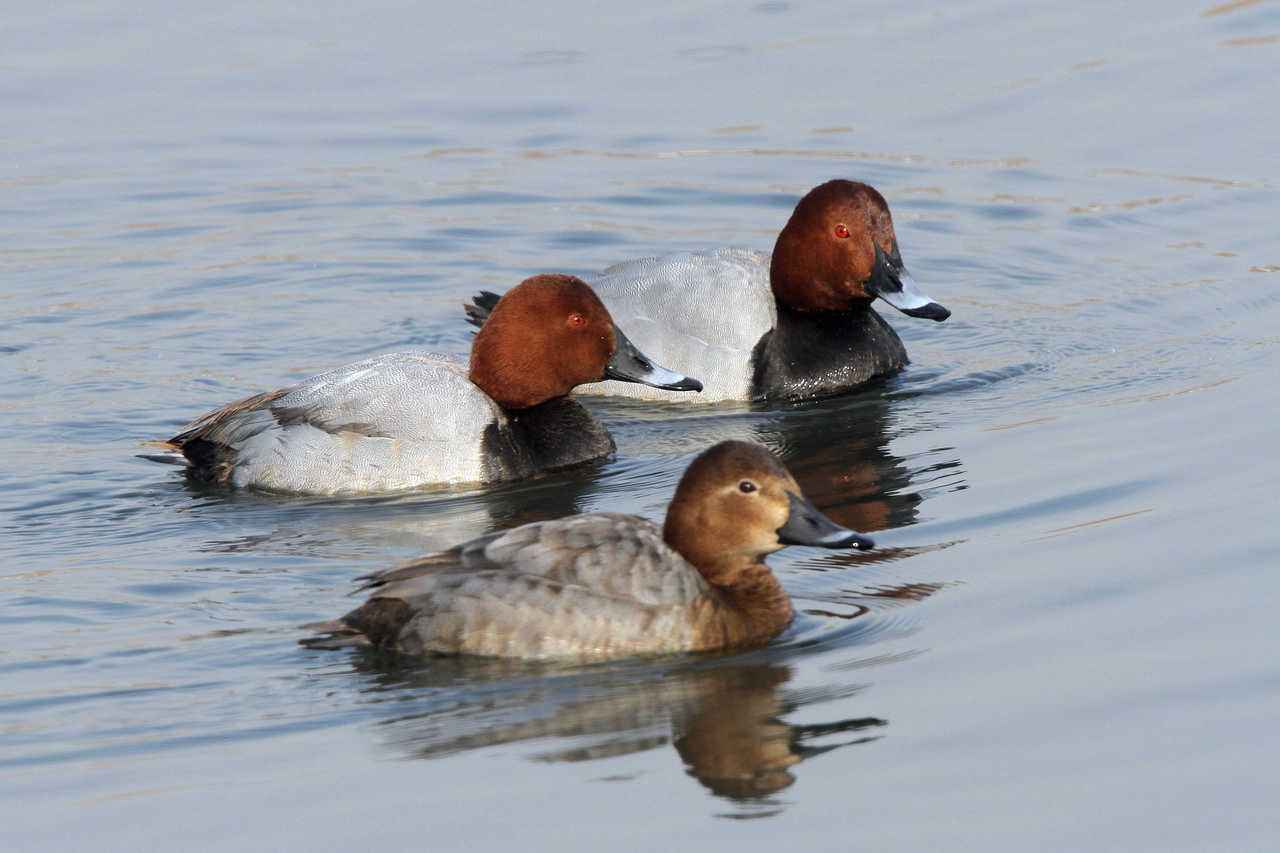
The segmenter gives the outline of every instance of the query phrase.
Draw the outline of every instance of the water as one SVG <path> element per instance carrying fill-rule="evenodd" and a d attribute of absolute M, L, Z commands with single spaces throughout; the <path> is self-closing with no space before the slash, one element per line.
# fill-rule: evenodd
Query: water
<path fill-rule="evenodd" d="M 1266 850 L 1277 841 L 1275 580 L 1280 244 L 1274 234 L 1280 3 L 967 4 L 717 3 L 426 7 L 416 4 L 18 4 L 0 31 L 0 379 L 0 527 L 0 838 L 6 849 L 347 849 L 359 845 L 590 850 L 625 845 L 918 849 Z M 654 252 L 728 244 L 768 249 L 799 193 L 837 175 L 873 182 L 890 199 L 905 260 L 922 287 L 955 312 L 942 326 L 892 315 L 914 364 L 886 386 L 838 400 L 771 411 L 599 404 L 621 452 L 596 468 L 493 490 L 337 501 L 204 491 L 133 454 L 219 403 L 349 360 L 409 345 L 464 352 L 470 339 L 458 305 L 477 288 L 504 290 L 535 271 L 583 273 Z M 792 549 L 772 561 L 804 615 L 777 643 L 752 654 L 563 668 L 414 663 L 298 648 L 301 624 L 343 613 L 355 575 L 497 528 L 574 511 L 621 510 L 658 518 L 685 463 L 710 442 L 729 436 L 761 439 L 783 455 L 816 503 L 886 546 L 866 555 Z"/>

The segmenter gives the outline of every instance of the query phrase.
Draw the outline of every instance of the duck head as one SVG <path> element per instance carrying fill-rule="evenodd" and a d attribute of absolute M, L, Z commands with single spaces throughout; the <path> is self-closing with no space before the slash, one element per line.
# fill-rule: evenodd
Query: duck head
<path fill-rule="evenodd" d="M 606 307 L 586 283 L 573 276 L 548 274 L 531 277 L 506 293 L 497 303 L 472 342 L 469 379 L 502 407 L 518 411 L 567 394 L 576 386 L 608 379 L 643 383 L 662 389 L 700 391 L 702 383 L 656 364 L 633 345 L 613 321 Z"/>
<path fill-rule="evenodd" d="M 689 466 L 679 484 L 664 522 L 664 540 L 702 572 L 711 584 L 732 588 L 760 571 L 764 557 L 788 545 L 867 549 L 874 547 L 872 540 L 831 521 L 805 498 L 793 477 L 776 457 L 763 445 L 739 441 L 724 441 L 703 452 Z"/>
<path fill-rule="evenodd" d="M 945 321 L 951 312 L 921 292 L 903 265 L 888 204 L 880 193 L 867 184 L 835 179 L 813 189 L 801 199 L 779 236 L 771 260 L 771 285 L 778 303 L 798 311 L 846 311 L 867 306 L 878 297 L 909 316 Z"/>

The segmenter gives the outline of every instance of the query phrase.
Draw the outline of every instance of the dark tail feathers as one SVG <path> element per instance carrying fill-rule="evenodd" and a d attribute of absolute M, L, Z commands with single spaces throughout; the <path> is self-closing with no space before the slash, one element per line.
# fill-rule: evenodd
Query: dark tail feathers
<path fill-rule="evenodd" d="M 482 327 L 501 297 L 497 294 L 487 291 L 481 291 L 473 297 L 473 304 L 463 303 L 468 322 L 477 327 Z"/>

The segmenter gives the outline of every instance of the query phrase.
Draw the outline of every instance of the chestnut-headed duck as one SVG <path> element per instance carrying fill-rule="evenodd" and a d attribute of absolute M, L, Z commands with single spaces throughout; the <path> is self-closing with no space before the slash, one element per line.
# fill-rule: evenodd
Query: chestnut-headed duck
<path fill-rule="evenodd" d="M 409 654 L 460 654 L 531 659 L 597 660 L 635 655 L 741 648 L 763 645 L 783 631 L 794 617 L 790 598 L 763 559 L 787 545 L 866 549 L 874 546 L 870 539 L 835 524 L 804 498 L 795 480 L 767 448 L 750 442 L 726 441 L 709 448 L 692 462 L 679 483 L 661 528 L 649 520 L 625 514 L 595 513 L 533 523 L 484 536 L 403 566 L 361 578 L 372 595 L 365 604 L 336 621 L 309 626 L 328 635 L 303 642 L 322 647 L 366 645 Z"/>
<path fill-rule="evenodd" d="M 568 275 L 538 275 L 526 280 L 500 298 L 474 340 L 468 366 L 457 357 L 421 351 L 395 352 L 356 362 L 312 377 L 290 387 L 251 396 L 205 415 L 163 444 L 170 456 L 148 458 L 186 463 L 193 477 L 218 484 L 306 494 L 367 493 L 393 491 L 440 483 L 479 483 L 518 479 L 608 456 L 616 448 L 606 428 L 567 395 L 574 387 L 606 378 L 681 391 L 700 391 L 699 382 L 656 365 L 628 340 L 588 284 Z"/>
<path fill-rule="evenodd" d="M 589 281 L 617 320 L 649 355 L 700 377 L 705 385 L 698 402 L 743 401 L 793 401 L 837 395 L 902 369 L 909 361 L 899 336 L 870 306 L 878 297 L 909 316 L 945 321 L 951 312 L 919 291 L 903 266 L 888 204 L 879 192 L 866 184 L 834 179 L 813 189 L 801 199 L 778 237 L 772 254 L 742 249 L 719 249 L 638 260 L 615 265 Z M 666 392 L 607 382 L 579 389 L 579 393 L 670 400 L 680 399 Z"/>

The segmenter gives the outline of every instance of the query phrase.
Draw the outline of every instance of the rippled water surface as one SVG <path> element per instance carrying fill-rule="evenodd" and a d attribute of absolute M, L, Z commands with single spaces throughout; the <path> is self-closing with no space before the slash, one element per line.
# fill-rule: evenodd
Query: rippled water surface
<path fill-rule="evenodd" d="M 721 847 L 897 850 L 1275 850 L 1280 678 L 1275 627 L 1280 370 L 1279 3 L 1254 0 L 1121 4 L 700 2 L 658 5 L 325 3 L 19 3 L 0 30 L 0 442 L 0 839 L 5 849 L 564 849 Z M 479 287 L 503 291 L 534 271 L 590 272 L 622 259 L 722 244 L 768 249 L 800 193 L 831 176 L 868 180 L 890 199 L 905 260 L 927 291 L 955 312 L 945 325 L 892 316 L 914 364 L 883 386 L 841 399 L 775 410 L 591 402 L 616 435 L 619 456 L 593 468 L 493 489 L 336 501 L 205 490 L 133 455 L 204 410 L 345 361 L 410 345 L 464 353 L 470 337 L 458 306 Z M 815 502 L 885 546 L 865 555 L 790 549 L 772 561 L 803 615 L 781 639 L 757 653 L 561 668 L 413 661 L 299 648 L 300 625 L 344 612 L 354 576 L 493 529 L 581 510 L 623 510 L 659 519 L 681 470 L 698 450 L 723 437 L 754 437 L 780 452 Z"/>

